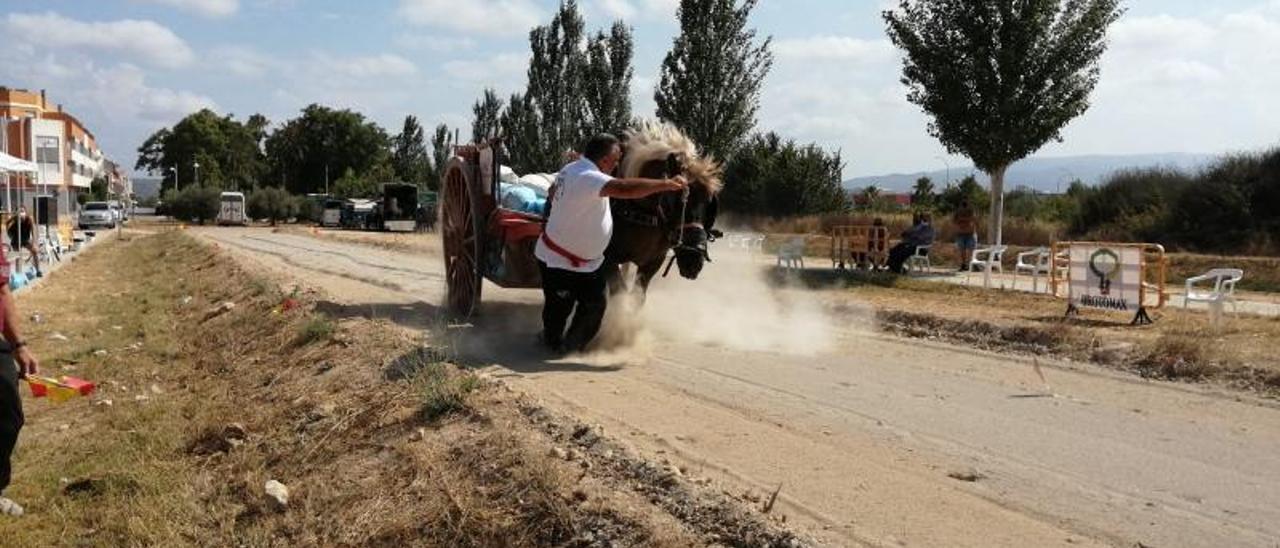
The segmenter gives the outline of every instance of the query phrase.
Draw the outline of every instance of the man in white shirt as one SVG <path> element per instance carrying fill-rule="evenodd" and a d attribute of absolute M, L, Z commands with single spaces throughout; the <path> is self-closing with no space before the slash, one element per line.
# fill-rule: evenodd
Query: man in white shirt
<path fill-rule="evenodd" d="M 683 190 L 687 183 L 679 176 L 672 179 L 620 179 L 610 176 L 621 158 L 621 147 L 617 138 L 606 133 L 590 139 L 584 146 L 583 157 L 565 166 L 558 174 L 551 190 L 550 212 L 545 229 L 535 248 L 535 255 L 540 265 L 544 297 L 542 342 L 555 352 L 575 352 L 586 346 L 597 335 L 606 307 L 606 282 L 603 270 L 604 254 L 612 235 L 612 221 L 609 198 L 638 199 L 662 192 Z M 566 333 L 565 325 L 572 313 L 574 320 Z"/>

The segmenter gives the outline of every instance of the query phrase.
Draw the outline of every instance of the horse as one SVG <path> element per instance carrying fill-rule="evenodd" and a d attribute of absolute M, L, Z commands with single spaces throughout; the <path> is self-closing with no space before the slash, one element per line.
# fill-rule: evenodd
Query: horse
<path fill-rule="evenodd" d="M 633 265 L 637 268 L 634 289 L 641 304 L 654 276 L 661 270 L 669 252 L 674 249 L 675 253 L 671 259 L 677 266 L 682 277 L 692 280 L 697 278 L 705 262 L 710 261 L 707 244 L 721 235 L 714 227 L 718 209 L 718 196 L 723 184 L 723 170 L 718 162 L 701 154 L 691 139 L 678 129 L 667 123 L 650 121 L 624 133 L 624 155 L 616 173 L 621 178 L 661 178 L 683 175 L 690 184 L 685 192 L 663 192 L 646 198 L 629 200 L 612 198 L 610 204 L 613 221 L 613 234 L 605 253 L 604 269 L 611 295 L 617 295 L 626 289 L 621 270 L 624 265 Z M 665 268 L 670 272 L 671 262 Z"/>

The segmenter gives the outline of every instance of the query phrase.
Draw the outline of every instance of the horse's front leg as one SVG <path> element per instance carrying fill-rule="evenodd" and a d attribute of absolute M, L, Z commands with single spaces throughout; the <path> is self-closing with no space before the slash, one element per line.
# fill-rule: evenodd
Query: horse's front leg
<path fill-rule="evenodd" d="M 661 268 L 665 258 L 665 253 L 656 259 L 638 267 L 634 290 L 637 295 L 637 304 L 642 307 L 646 298 L 648 286 Z"/>
<path fill-rule="evenodd" d="M 610 298 L 621 293 L 627 288 L 621 272 L 620 265 L 606 262 L 602 267 Z"/>

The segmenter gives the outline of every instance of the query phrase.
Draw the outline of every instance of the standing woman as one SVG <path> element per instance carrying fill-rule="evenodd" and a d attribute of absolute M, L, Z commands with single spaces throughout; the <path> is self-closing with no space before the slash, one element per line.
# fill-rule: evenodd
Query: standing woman
<path fill-rule="evenodd" d="M 11 456 L 24 421 L 21 398 L 18 389 L 18 380 L 28 375 L 38 374 L 38 361 L 20 335 L 17 322 L 18 315 L 15 300 L 7 282 L 10 268 L 3 247 L 0 247 L 0 273 L 6 282 L 0 285 L 0 333 L 5 341 L 0 344 L 0 516 L 21 516 L 24 510 L 19 504 L 2 495 L 11 478 Z"/>

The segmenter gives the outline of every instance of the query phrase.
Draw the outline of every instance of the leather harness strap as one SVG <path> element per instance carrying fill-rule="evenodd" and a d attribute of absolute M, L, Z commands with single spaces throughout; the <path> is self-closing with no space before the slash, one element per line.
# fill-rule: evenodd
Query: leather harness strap
<path fill-rule="evenodd" d="M 544 230 L 541 238 L 547 248 L 568 260 L 574 268 L 580 268 L 586 265 L 588 261 L 574 254 L 552 241 Z"/>

